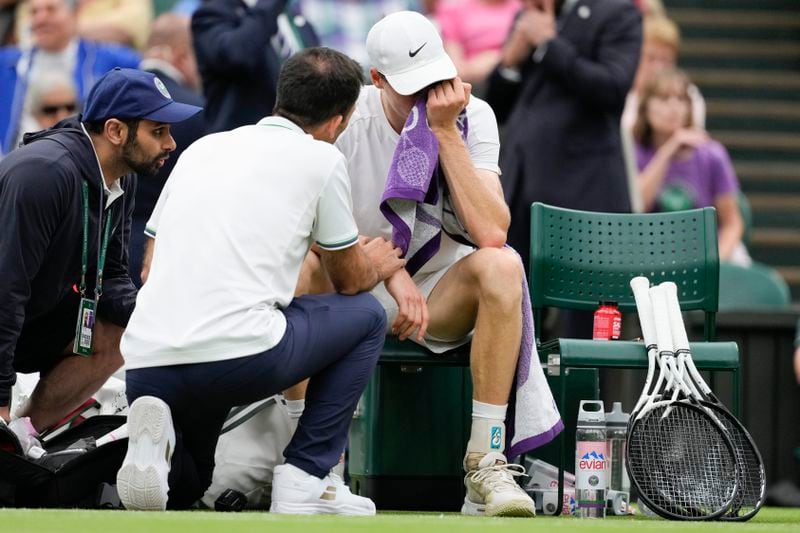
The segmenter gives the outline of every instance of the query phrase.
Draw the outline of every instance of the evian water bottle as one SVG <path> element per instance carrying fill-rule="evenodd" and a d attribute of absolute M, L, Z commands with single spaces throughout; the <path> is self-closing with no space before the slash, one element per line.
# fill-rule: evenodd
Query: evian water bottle
<path fill-rule="evenodd" d="M 580 404 L 577 421 L 575 481 L 576 485 L 577 516 L 583 518 L 604 518 L 606 509 L 607 469 L 607 451 L 604 406 L 602 401 L 588 400 L 583 400 Z"/>

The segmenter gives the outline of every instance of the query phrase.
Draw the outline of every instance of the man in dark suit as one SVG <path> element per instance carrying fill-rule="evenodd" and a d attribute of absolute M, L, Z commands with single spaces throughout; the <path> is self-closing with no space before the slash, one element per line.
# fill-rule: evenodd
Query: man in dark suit
<path fill-rule="evenodd" d="M 140 68 L 153 73 L 161 80 L 175 101 L 203 107 L 203 99 L 198 91 L 200 83 L 191 38 L 189 17 L 174 13 L 167 13 L 160 16 L 154 21 Z M 137 286 L 141 286 L 142 281 L 140 276 L 143 263 L 143 253 L 145 242 L 145 227 L 165 183 L 182 151 L 204 134 L 205 123 L 202 112 L 181 123 L 174 126 L 171 132 L 177 147 L 159 171 L 152 179 L 139 181 L 133 216 L 129 251 L 131 278 Z"/>
<path fill-rule="evenodd" d="M 507 117 L 501 155 L 502 181 L 512 215 L 509 242 L 528 262 L 530 231 L 530 204 L 535 201 L 571 208 L 596 211 L 625 212 L 631 210 L 620 137 L 620 117 L 637 68 L 641 43 L 641 21 L 639 12 L 631 0 L 526 0 L 506 43 L 501 64 L 493 74 L 489 99 L 501 121 Z"/>
<path fill-rule="evenodd" d="M 205 116 L 208 134 L 255 123 L 262 118 L 271 114 L 275 103 L 276 87 L 281 64 L 293 53 L 310 46 L 316 46 L 319 41 L 310 25 L 287 0 L 205 0 L 192 17 L 192 31 L 206 102 Z"/>

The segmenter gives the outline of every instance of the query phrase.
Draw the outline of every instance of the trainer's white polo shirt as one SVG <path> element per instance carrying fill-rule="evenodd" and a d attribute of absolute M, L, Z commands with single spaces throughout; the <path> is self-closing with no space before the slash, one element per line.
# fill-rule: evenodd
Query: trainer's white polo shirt
<path fill-rule="evenodd" d="M 149 277 L 138 296 L 136 307 L 122 340 L 121 349 L 128 369 L 231 359 L 265 351 L 279 343 L 287 324 L 281 310 L 291 302 L 303 260 L 313 239 L 323 248 L 335 251 L 357 243 L 358 234 L 352 213 L 349 180 L 343 155 L 332 145 L 314 139 L 289 120 L 271 116 L 254 125 L 203 137 L 185 150 L 173 170 L 148 226 L 148 233 L 157 237 Z"/>

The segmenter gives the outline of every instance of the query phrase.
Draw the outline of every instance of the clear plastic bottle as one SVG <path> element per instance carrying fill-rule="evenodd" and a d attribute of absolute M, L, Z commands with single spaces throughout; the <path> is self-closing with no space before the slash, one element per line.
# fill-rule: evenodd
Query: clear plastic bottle
<path fill-rule="evenodd" d="M 621 402 L 614 402 L 611 411 L 605 414 L 606 432 L 609 468 L 608 479 L 608 488 L 613 491 L 630 492 L 630 483 L 624 463 L 627 429 L 628 422 L 630 417 L 628 413 L 623 412 Z"/>
<path fill-rule="evenodd" d="M 577 422 L 576 439 L 576 464 L 575 468 L 576 486 L 577 516 L 581 518 L 604 518 L 606 511 L 607 473 L 607 451 L 605 415 L 602 401 L 588 400 L 582 400 L 580 404 Z"/>

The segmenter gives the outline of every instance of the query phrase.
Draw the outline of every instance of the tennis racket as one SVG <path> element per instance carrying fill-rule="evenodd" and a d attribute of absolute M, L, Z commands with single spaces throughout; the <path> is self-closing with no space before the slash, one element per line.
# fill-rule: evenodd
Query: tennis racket
<path fill-rule="evenodd" d="M 737 481 L 736 460 L 732 446 L 721 426 L 696 403 L 679 397 L 686 387 L 676 370 L 666 302 L 662 289 L 655 287 L 649 290 L 658 349 L 659 383 L 665 380 L 664 393 L 672 391 L 672 398 L 658 400 L 655 387 L 636 416 L 628 436 L 626 454 L 629 475 L 643 502 L 663 518 L 686 520 L 704 520 L 716 518 L 729 511 L 735 494 Z M 644 338 L 647 345 L 652 344 L 652 339 Z"/>
<path fill-rule="evenodd" d="M 762 458 L 754 441 L 746 429 L 719 400 L 704 380 L 694 364 L 677 294 L 677 286 L 672 282 L 660 284 L 664 289 L 667 300 L 671 331 L 676 351 L 683 361 L 684 380 L 689 386 L 695 399 L 722 425 L 732 443 L 738 467 L 737 491 L 729 511 L 721 516 L 721 520 L 745 521 L 755 516 L 762 506 L 766 496 L 766 476 Z"/>
<path fill-rule="evenodd" d="M 649 294 L 650 285 L 647 278 L 639 276 L 630 281 L 639 314 L 639 318 L 648 355 L 648 372 L 641 395 L 634 408 L 629 421 L 628 430 L 636 419 L 636 415 L 645 408 L 662 399 L 662 395 L 672 389 L 673 381 L 671 374 L 665 366 L 665 360 L 658 357 L 658 348 L 656 342 L 656 332 L 653 318 L 652 305 Z M 658 370 L 658 376 L 654 384 L 653 380 Z"/>
<path fill-rule="evenodd" d="M 643 276 L 639 276 L 632 279 L 630 283 L 638 313 L 637 312 L 648 359 L 648 370 L 643 389 L 630 415 L 626 435 L 630 435 L 632 427 L 641 409 L 648 403 L 652 403 L 660 398 L 660 393 L 663 389 L 664 381 L 664 373 L 660 371 L 658 379 L 654 382 L 657 366 L 657 350 L 655 330 L 655 326 L 653 322 L 652 307 L 649 294 L 650 284 L 649 280 Z M 629 473 L 628 462 L 626 454 L 625 466 Z"/>
<path fill-rule="evenodd" d="M 649 399 L 656 395 L 663 381 L 658 381 L 655 388 L 651 391 L 656 365 L 657 346 L 655 342 L 655 326 L 652 321 L 652 306 L 649 295 L 650 282 L 646 277 L 639 276 L 632 279 L 630 283 L 638 312 L 639 320 L 645 343 L 648 357 L 648 371 L 642 392 L 631 414 L 629 421 L 629 429 L 637 414 Z"/>

